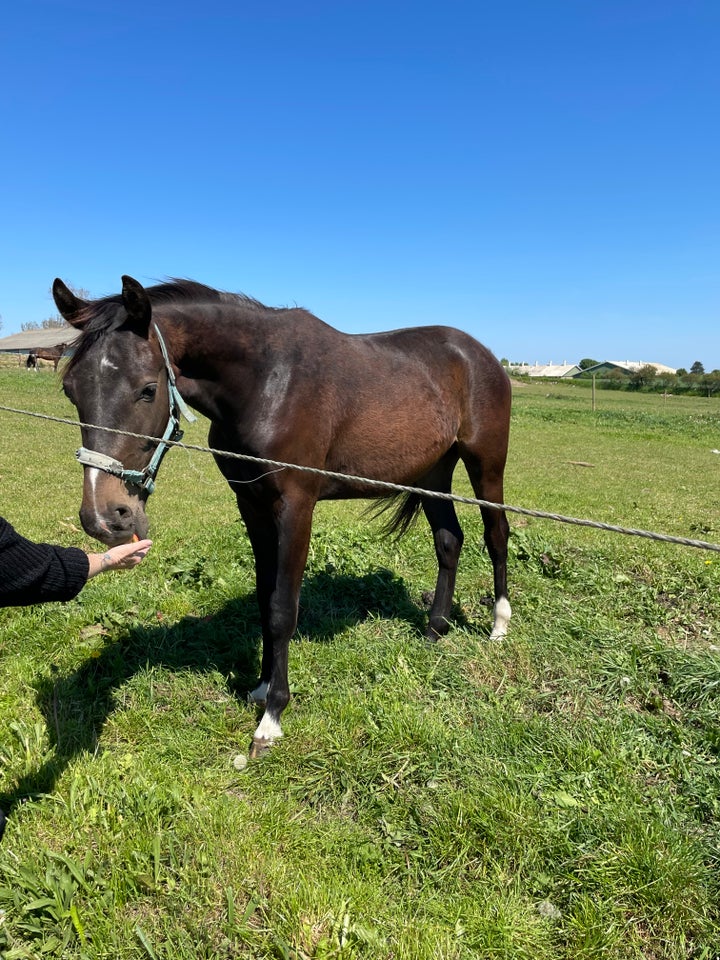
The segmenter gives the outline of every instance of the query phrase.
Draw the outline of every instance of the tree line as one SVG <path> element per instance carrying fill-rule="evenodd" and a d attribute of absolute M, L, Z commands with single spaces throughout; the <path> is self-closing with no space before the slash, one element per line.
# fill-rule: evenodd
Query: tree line
<path fill-rule="evenodd" d="M 627 372 L 617 369 L 609 371 L 601 377 L 596 377 L 596 385 L 603 389 L 622 390 L 711 396 L 720 393 L 720 368 L 706 372 L 702 361 L 694 361 L 689 370 L 679 367 L 674 374 L 659 371 L 651 364 L 643 365 L 636 370 Z M 589 373 L 582 373 L 577 379 L 591 380 L 593 375 Z"/>

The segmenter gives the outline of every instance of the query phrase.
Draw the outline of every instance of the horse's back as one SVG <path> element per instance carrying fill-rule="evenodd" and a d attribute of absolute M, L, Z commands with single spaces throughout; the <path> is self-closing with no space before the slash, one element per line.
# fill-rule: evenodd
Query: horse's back
<path fill-rule="evenodd" d="M 485 405 L 504 410 L 508 419 L 511 393 L 510 381 L 504 368 L 490 350 L 478 340 L 462 330 L 448 326 L 431 326 L 406 328 L 380 333 L 359 336 L 374 367 L 374 380 L 383 374 L 389 378 L 388 389 L 393 393 L 395 380 L 401 384 L 407 377 L 407 387 L 425 394 L 436 395 L 452 406 L 462 403 L 471 410 Z"/>
<path fill-rule="evenodd" d="M 503 368 L 491 352 L 471 336 L 450 326 L 405 328 L 381 333 L 341 336 L 332 355 L 324 357 L 326 409 L 330 415 L 314 425 L 318 441 L 324 433 L 328 439 L 326 467 L 341 472 L 380 478 L 399 483 L 413 483 L 428 472 L 459 441 L 477 445 L 484 435 L 495 434 L 491 442 L 506 447 L 510 410 L 510 383 Z M 313 409 L 316 413 L 324 405 L 316 399 Z"/>
<path fill-rule="evenodd" d="M 459 364 L 485 374 L 504 376 L 504 370 L 494 354 L 483 344 L 465 331 L 449 326 L 433 325 L 404 328 L 378 333 L 354 335 L 358 339 L 364 341 L 370 349 L 375 349 L 396 358 L 403 357 L 410 361 L 418 360 L 427 365 L 431 370 Z"/>

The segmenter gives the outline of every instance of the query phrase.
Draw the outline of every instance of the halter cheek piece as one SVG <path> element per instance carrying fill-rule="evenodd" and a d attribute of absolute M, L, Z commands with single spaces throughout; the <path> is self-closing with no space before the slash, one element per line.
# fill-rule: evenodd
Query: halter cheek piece
<path fill-rule="evenodd" d="M 168 378 L 169 415 L 167 427 L 148 464 L 141 470 L 125 469 L 120 461 L 101 453 L 82 447 L 76 451 L 76 458 L 82 465 L 98 469 L 120 478 L 128 483 L 138 486 L 150 495 L 155 490 L 155 479 L 163 457 L 169 448 L 169 444 L 182 438 L 183 434 L 178 416 L 182 414 L 190 423 L 197 419 L 192 413 L 181 396 L 177 388 L 175 378 L 163 338 L 157 325 L 153 324 L 164 360 Z"/>

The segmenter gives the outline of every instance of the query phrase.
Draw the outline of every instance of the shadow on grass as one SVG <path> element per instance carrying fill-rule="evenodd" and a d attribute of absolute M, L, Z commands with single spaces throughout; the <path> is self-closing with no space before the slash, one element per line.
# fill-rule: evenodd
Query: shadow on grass
<path fill-rule="evenodd" d="M 258 681 L 261 640 L 260 619 L 254 594 L 231 601 L 209 618 L 187 617 L 170 625 L 132 625 L 114 642 L 107 643 L 98 656 L 89 657 L 78 669 L 65 676 L 54 674 L 40 678 L 36 684 L 37 702 L 44 716 L 53 747 L 52 755 L 34 771 L 22 777 L 13 790 L 0 796 L 0 807 L 9 814 L 19 804 L 52 791 L 65 768 L 79 752 L 95 750 L 101 730 L 114 709 L 116 692 L 139 670 L 155 666 L 201 673 L 218 671 L 228 678 L 228 688 L 241 702 Z M 343 630 L 372 616 L 393 616 L 407 621 L 420 635 L 426 624 L 425 612 L 412 601 L 402 580 L 386 569 L 378 569 L 361 577 L 321 572 L 307 575 L 303 584 L 298 631 L 311 641 L 329 643 Z"/>

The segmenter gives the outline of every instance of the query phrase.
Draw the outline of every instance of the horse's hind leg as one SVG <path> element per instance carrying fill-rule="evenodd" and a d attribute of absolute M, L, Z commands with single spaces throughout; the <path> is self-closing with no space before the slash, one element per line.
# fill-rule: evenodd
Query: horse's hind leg
<path fill-rule="evenodd" d="M 459 557 L 463 541 L 463 534 L 457 519 L 452 503 L 438 500 L 424 500 L 423 509 L 433 532 L 435 549 L 438 562 L 438 576 L 426 634 L 429 639 L 436 640 L 448 631 Z"/>
<path fill-rule="evenodd" d="M 499 639 L 505 636 L 511 615 L 511 609 L 507 594 L 507 565 L 509 525 L 504 511 L 481 507 L 481 513 L 484 525 L 484 539 L 493 566 L 494 584 L 494 597 L 493 624 L 490 639 Z M 503 503 L 503 477 L 505 462 L 505 452 L 500 448 L 493 456 L 487 455 L 481 460 L 466 450 L 462 450 L 461 454 L 477 498 L 493 503 Z"/>
<path fill-rule="evenodd" d="M 429 639 L 436 640 L 448 631 L 459 558 L 463 542 L 463 534 L 452 502 L 440 499 L 424 498 L 422 504 L 424 512 L 432 530 L 438 566 L 438 576 L 426 634 Z M 458 457 L 454 448 L 441 462 L 433 473 L 419 485 L 442 492 L 450 492 L 452 476 Z"/>
<path fill-rule="evenodd" d="M 512 611 L 507 595 L 507 547 L 509 535 L 509 525 L 504 511 L 482 508 L 481 512 L 483 517 L 485 532 L 484 537 L 493 566 L 494 576 L 494 592 L 493 625 L 490 640 L 500 639 L 505 636 Z M 501 494 L 481 497 L 492 502 L 503 502 Z"/>

